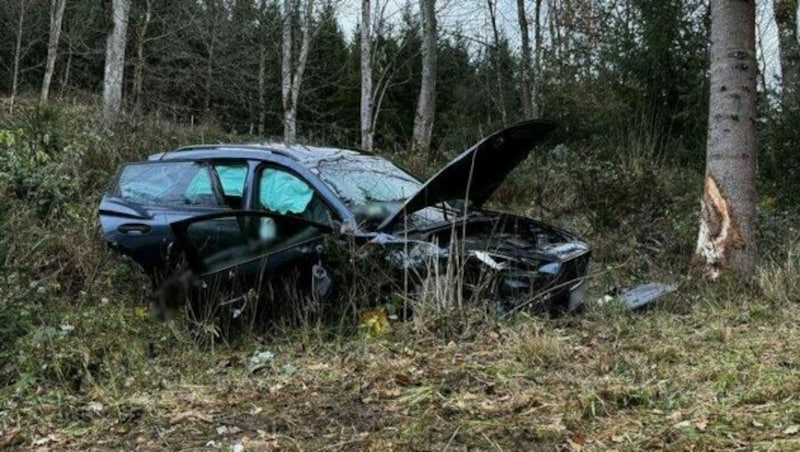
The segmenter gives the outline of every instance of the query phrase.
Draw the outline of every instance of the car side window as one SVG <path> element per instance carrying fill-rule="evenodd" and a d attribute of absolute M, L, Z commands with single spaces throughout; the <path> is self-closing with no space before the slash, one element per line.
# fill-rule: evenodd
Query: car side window
<path fill-rule="evenodd" d="M 222 190 L 226 206 L 236 209 L 242 208 L 242 200 L 248 169 L 246 162 L 215 162 L 211 164 L 217 174 Z"/>
<path fill-rule="evenodd" d="M 247 174 L 247 165 L 244 163 L 214 163 L 213 166 L 218 176 L 225 196 L 236 196 L 241 197 L 243 193 Z"/>
<path fill-rule="evenodd" d="M 181 205 L 204 206 L 221 206 L 221 200 L 216 196 L 212 187 L 209 166 L 193 162 L 148 162 L 144 163 L 127 164 L 122 168 L 115 191 L 117 195 L 124 199 L 138 203 L 152 205 Z"/>
<path fill-rule="evenodd" d="M 310 221 L 330 225 L 331 219 L 330 211 L 312 187 L 305 181 L 296 175 L 284 169 L 272 167 L 265 167 L 259 171 L 257 179 L 257 208 L 263 210 L 284 215 L 295 215 Z"/>

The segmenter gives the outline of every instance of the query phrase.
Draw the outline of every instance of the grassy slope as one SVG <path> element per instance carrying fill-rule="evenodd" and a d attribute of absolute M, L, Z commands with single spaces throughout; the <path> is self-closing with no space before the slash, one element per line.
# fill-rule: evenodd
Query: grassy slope
<path fill-rule="evenodd" d="M 732 294 L 726 302 L 709 303 L 680 296 L 659 309 L 632 315 L 603 310 L 555 321 L 523 317 L 502 325 L 474 321 L 460 334 L 449 338 L 413 332 L 413 324 L 399 325 L 379 340 L 367 337 L 326 340 L 313 332 L 233 349 L 223 347 L 208 352 L 178 341 L 165 325 L 137 318 L 130 309 L 111 302 L 100 307 L 84 305 L 69 316 L 75 330 L 49 344 L 54 349 L 68 345 L 83 366 L 99 366 L 93 381 L 82 381 L 77 391 L 67 376 L 60 385 L 32 386 L 6 398 L 0 414 L 1 446 L 45 444 L 59 449 L 97 447 L 194 448 L 211 443 L 226 447 L 239 441 L 257 450 L 269 443 L 289 449 L 435 449 L 472 447 L 511 450 L 582 445 L 589 449 L 699 448 L 765 448 L 778 445 L 787 450 L 800 447 L 800 401 L 800 363 L 795 352 L 800 311 L 796 304 L 773 306 Z M 276 357 L 262 369 L 250 373 L 248 357 L 255 351 L 271 350 Z M 90 356 L 97 340 L 105 344 L 103 357 Z"/>
<path fill-rule="evenodd" d="M 14 241 L 0 239 L 0 263 L 5 262 L 0 281 L 0 321 L 26 320 L 0 354 L 0 448 L 42 446 L 56 449 L 117 448 L 175 449 L 243 443 L 256 451 L 275 444 L 287 449 L 427 449 L 462 448 L 497 449 L 571 448 L 638 450 L 646 448 L 799 448 L 800 407 L 797 401 L 800 363 L 793 352 L 800 315 L 797 267 L 765 269 L 760 289 L 723 282 L 713 286 L 683 276 L 694 232 L 697 173 L 667 166 L 634 142 L 610 162 L 586 148 L 523 166 L 497 197 L 499 204 L 563 224 L 585 235 L 595 247 L 595 275 L 591 295 L 597 297 L 610 285 L 656 279 L 680 282 L 680 291 L 651 310 L 630 315 L 609 307 L 557 320 L 521 316 L 501 323 L 466 311 L 454 319 L 430 318 L 393 326 L 390 332 L 377 338 L 366 335 L 334 336 L 318 328 L 288 330 L 282 334 L 202 349 L 191 343 L 183 322 L 156 322 L 141 314 L 149 293 L 137 275 L 107 252 L 95 230 L 94 201 L 119 161 L 181 143 L 233 138 L 211 131 L 193 131 L 144 122 L 101 133 L 85 111 L 65 112 L 54 128 L 68 150 L 49 159 L 45 171 L 19 176 L 44 181 L 32 202 L 4 187 L 2 233 Z M 784 249 L 796 220 L 766 209 L 762 245 L 768 254 Z M 250 373 L 248 360 L 255 352 L 267 350 L 276 355 L 264 368 Z M 35 208 L 54 188 L 65 192 L 44 215 Z M 65 185 L 61 175 L 69 175 L 78 186 Z M 27 155 L 17 144 L 8 148 Z"/>

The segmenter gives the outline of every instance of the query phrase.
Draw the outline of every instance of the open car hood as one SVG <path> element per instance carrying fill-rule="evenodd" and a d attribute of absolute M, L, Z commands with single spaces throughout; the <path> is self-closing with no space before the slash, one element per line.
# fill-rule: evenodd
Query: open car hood
<path fill-rule="evenodd" d="M 432 177 L 394 213 L 383 221 L 378 230 L 384 231 L 390 229 L 401 221 L 404 215 L 445 201 L 461 199 L 466 200 L 474 207 L 480 208 L 503 182 L 511 171 L 525 159 L 536 145 L 544 140 L 557 126 L 553 121 L 531 120 L 519 123 L 490 135 L 458 156 Z"/>

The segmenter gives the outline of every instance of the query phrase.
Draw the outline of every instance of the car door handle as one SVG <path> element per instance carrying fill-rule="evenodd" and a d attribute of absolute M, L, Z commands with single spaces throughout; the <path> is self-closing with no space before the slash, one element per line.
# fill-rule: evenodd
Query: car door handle
<path fill-rule="evenodd" d="M 128 235 L 142 235 L 146 234 L 150 232 L 152 228 L 148 225 L 139 223 L 126 223 L 118 226 L 117 230 L 121 233 Z"/>

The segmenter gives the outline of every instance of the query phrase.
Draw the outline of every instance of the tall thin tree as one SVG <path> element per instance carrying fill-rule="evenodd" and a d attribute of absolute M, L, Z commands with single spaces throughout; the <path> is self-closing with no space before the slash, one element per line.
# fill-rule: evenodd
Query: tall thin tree
<path fill-rule="evenodd" d="M 415 115 L 412 142 L 412 149 L 430 153 L 435 114 L 437 67 L 437 24 L 435 8 L 435 0 L 419 0 L 422 19 L 422 40 L 421 47 L 422 65 L 420 89 Z"/>
<path fill-rule="evenodd" d="M 529 22 L 525 6 L 526 0 L 517 0 L 518 23 L 520 28 L 521 44 L 521 85 L 523 112 L 526 118 L 537 118 L 539 114 L 536 78 L 539 70 L 539 61 L 541 36 L 540 25 L 540 17 L 542 0 L 535 0 L 534 6 L 535 10 L 534 24 L 535 28 L 535 42 L 536 48 L 533 53 L 531 43 L 529 32 Z M 535 56 L 535 62 L 532 56 L 532 52 Z"/>
<path fill-rule="evenodd" d="M 40 101 L 40 105 L 47 105 L 51 83 L 54 71 L 65 8 L 66 4 L 66 0 L 51 0 L 50 5 L 50 17 L 49 36 L 47 48 L 47 55 L 45 71 L 41 90 Z"/>
<path fill-rule="evenodd" d="M 774 0 L 773 5 L 774 13 L 778 31 L 779 59 L 781 71 L 782 102 L 785 107 L 796 105 L 797 85 L 800 80 L 800 43 L 798 39 L 797 17 L 798 9 L 798 0 Z"/>
<path fill-rule="evenodd" d="M 20 68 L 20 64 L 22 57 L 22 41 L 25 23 L 25 12 L 27 4 L 27 0 L 19 0 L 19 10 L 18 21 L 15 36 L 15 48 L 13 61 L 12 86 L 9 108 L 9 112 L 13 113 L 18 89 Z"/>
<path fill-rule="evenodd" d="M 754 230 L 756 198 L 755 181 L 755 166 L 757 149 L 756 124 L 755 4 L 755 0 L 711 0 L 711 40 L 710 95 L 707 146 L 706 173 L 701 208 L 700 227 L 696 251 L 696 256 L 706 275 L 715 279 L 722 270 L 729 269 L 744 277 L 750 277 L 755 266 L 756 250 Z"/>
<path fill-rule="evenodd" d="M 361 5 L 361 21 L 359 30 L 360 34 L 361 66 L 361 87 L 360 110 L 361 146 L 364 150 L 373 151 L 373 132 L 372 128 L 373 106 L 373 72 L 372 53 L 373 45 L 371 19 L 371 0 L 362 0 Z"/>
<path fill-rule="evenodd" d="M 310 46 L 314 4 L 313 0 L 305 0 L 305 14 L 300 17 L 301 27 L 301 42 L 300 53 L 295 63 L 293 57 L 293 26 L 295 18 L 295 10 L 296 3 L 291 0 L 283 0 L 282 27 L 282 96 L 284 115 L 283 121 L 284 125 L 284 142 L 289 143 L 296 142 L 297 126 L 297 106 Z"/>
<path fill-rule="evenodd" d="M 107 38 L 103 91 L 103 106 L 102 115 L 104 120 L 109 121 L 115 120 L 120 114 L 122 103 L 122 90 L 125 60 L 125 53 L 130 6 L 130 0 L 112 0 L 112 14 L 113 26 Z"/>

